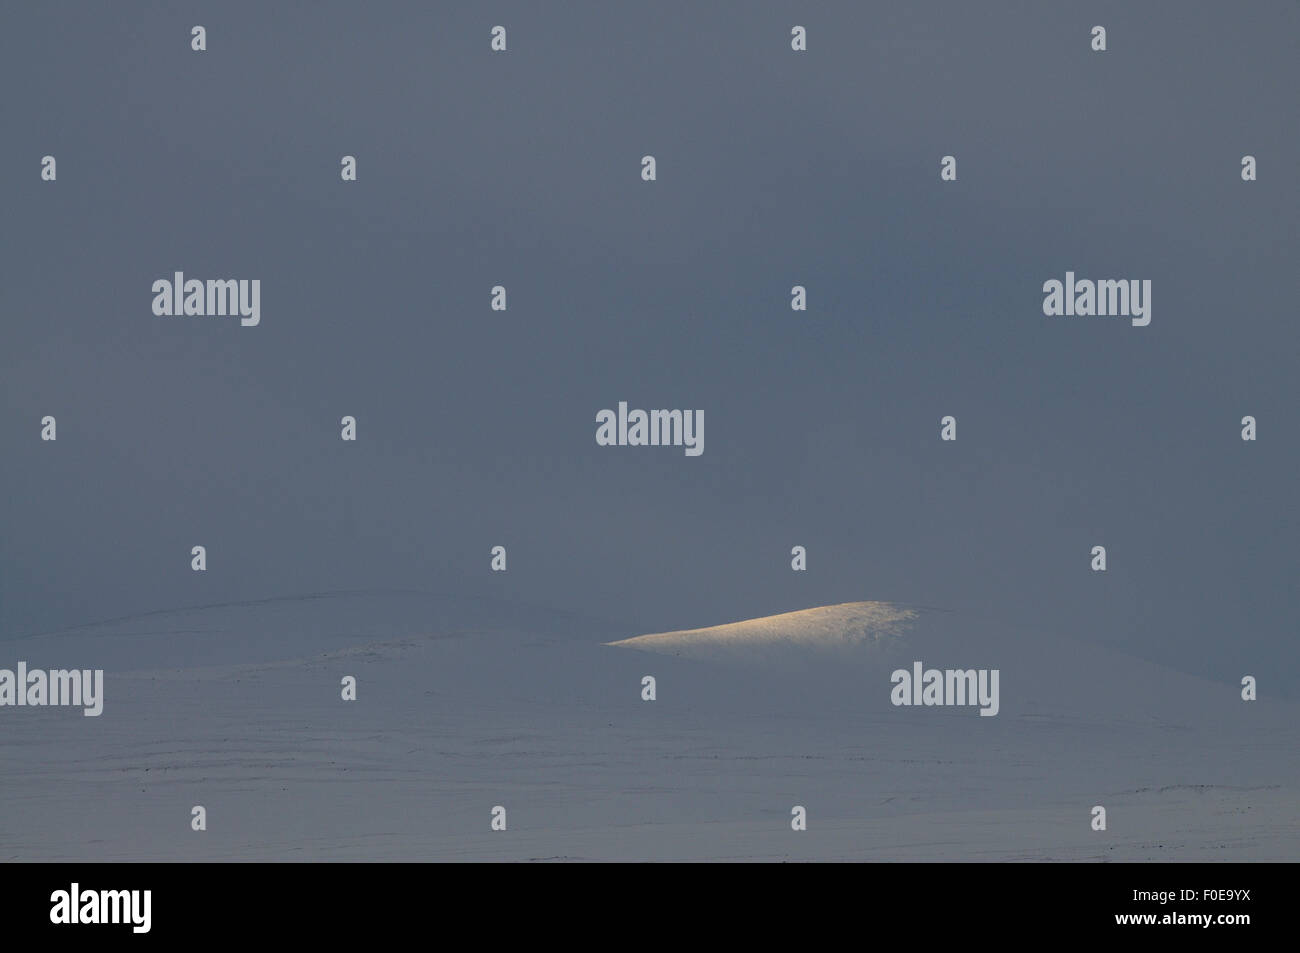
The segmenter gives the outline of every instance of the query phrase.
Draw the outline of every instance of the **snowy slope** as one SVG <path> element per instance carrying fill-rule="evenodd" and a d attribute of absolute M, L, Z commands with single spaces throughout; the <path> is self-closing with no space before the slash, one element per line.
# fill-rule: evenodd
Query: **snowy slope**
<path fill-rule="evenodd" d="M 0 644 L 0 665 L 105 667 L 106 707 L 99 719 L 60 709 L 0 709 L 0 860 L 218 859 L 989 860 L 1300 860 L 1298 721 L 1292 704 L 1240 701 L 1233 684 L 1207 682 L 1099 650 L 957 614 L 865 602 L 638 640 L 597 623 L 524 607 L 419 594 L 338 594 L 158 614 Z M 981 719 L 973 709 L 897 708 L 889 704 L 889 670 L 916 660 L 939 667 L 1000 667 L 1001 714 Z M 190 807 L 208 808 L 208 831 L 190 831 Z M 1092 832 L 1089 810 L 1106 805 L 1110 829 Z M 358 701 L 339 699 L 344 674 L 358 678 Z M 792 806 L 808 808 L 808 831 L 790 830 Z M 508 831 L 490 831 L 490 810 L 507 807 Z M 657 700 L 640 700 L 644 675 L 656 678 Z"/>
<path fill-rule="evenodd" d="M 901 636 L 916 620 L 916 610 L 881 602 L 855 602 L 813 608 L 697 629 L 643 635 L 610 643 L 636 649 L 689 657 L 751 659 L 767 648 L 799 648 L 818 649 L 866 648 Z"/>

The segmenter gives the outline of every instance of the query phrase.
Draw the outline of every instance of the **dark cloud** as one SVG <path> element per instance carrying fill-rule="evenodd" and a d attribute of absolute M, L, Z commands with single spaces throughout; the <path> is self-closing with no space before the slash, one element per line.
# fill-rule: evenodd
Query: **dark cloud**
<path fill-rule="evenodd" d="M 1296 6 L 1163 3 L 1068 6 L 917 4 L 882 12 L 859 4 L 497 4 L 491 11 L 399 4 L 44 6 L 8 13 L 0 65 L 5 84 L 3 345 L 0 349 L 0 637 L 150 609 L 343 588 L 405 587 L 497 595 L 663 631 L 860 598 L 955 606 L 1092 640 L 1233 683 L 1248 670 L 1297 688 L 1296 358 Z M 150 284 L 172 273 L 262 279 L 262 325 L 152 316 Z M 1063 273 L 1153 280 L 1153 323 L 1043 317 L 1039 287 Z M 596 447 L 594 413 L 617 404 L 705 409 L 706 453 Z M 489 548 L 509 546 L 509 574 L 488 574 Z M 39 182 L 38 161 L 49 152 L 60 162 L 57 184 Z M 489 27 L 507 25 L 511 51 L 489 54 Z M 792 24 L 809 27 L 809 53 L 789 52 Z M 1108 546 L 1110 571 L 1088 572 L 1089 549 Z M 341 155 L 358 156 L 359 182 L 339 182 Z M 809 312 L 788 310 L 792 284 L 809 287 Z M 343 414 L 359 418 L 358 444 L 337 439 Z M 57 444 L 37 440 L 42 415 L 58 416 Z M 937 440 L 943 414 L 958 416 L 958 443 Z M 1092 24 L 1108 26 L 1109 51 L 1088 51 Z M 210 571 L 189 572 L 193 544 L 208 546 Z M 1259 418 L 1258 443 L 1237 439 L 1242 415 Z M 941 155 L 958 157 L 959 181 L 939 182 Z M 208 52 L 189 51 L 191 24 L 208 27 Z M 1259 182 L 1239 181 L 1244 153 L 1259 157 Z M 656 155 L 660 181 L 639 181 L 639 158 Z M 510 311 L 489 311 L 488 291 L 506 284 Z M 809 572 L 791 573 L 788 551 L 808 547 Z"/>

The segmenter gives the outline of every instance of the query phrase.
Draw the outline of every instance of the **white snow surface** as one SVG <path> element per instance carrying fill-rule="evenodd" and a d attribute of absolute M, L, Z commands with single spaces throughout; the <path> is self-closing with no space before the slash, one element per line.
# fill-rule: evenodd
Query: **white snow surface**
<path fill-rule="evenodd" d="M 976 615 L 875 602 L 849 603 L 699 629 L 632 638 L 601 623 L 505 603 L 392 592 L 327 594 L 155 613 L 0 643 L 0 668 L 105 668 L 104 714 L 86 719 L 79 709 L 0 708 L 0 861 L 291 860 L 931 861 L 1300 860 L 1300 713 L 1293 703 L 1269 700 L 1263 671 L 1260 702 L 1243 702 L 1236 676 L 1216 683 L 1039 631 L 1017 631 Z M 927 667 L 1000 669 L 1000 715 L 980 718 L 976 708 L 894 707 L 889 673 L 919 660 Z M 190 830 L 191 806 L 207 808 L 208 830 Z M 341 701 L 340 679 L 357 677 L 358 700 Z M 1091 830 L 1092 806 L 1107 807 L 1108 830 Z M 507 808 L 508 830 L 490 830 L 491 809 Z M 790 829 L 795 804 L 807 808 L 807 831 Z M 644 675 L 656 677 L 657 700 L 640 698 Z"/>

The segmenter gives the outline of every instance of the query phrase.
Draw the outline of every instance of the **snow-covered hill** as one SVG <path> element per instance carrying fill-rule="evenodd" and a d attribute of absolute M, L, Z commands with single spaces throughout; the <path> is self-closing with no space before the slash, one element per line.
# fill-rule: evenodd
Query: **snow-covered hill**
<path fill-rule="evenodd" d="M 704 628 L 643 635 L 610 643 L 640 650 L 695 657 L 745 658 L 765 648 L 780 647 L 819 649 L 862 648 L 899 637 L 918 618 L 915 610 L 883 602 L 851 602 L 837 605 L 818 607 Z"/>
<path fill-rule="evenodd" d="M 94 719 L 68 709 L 0 709 L 0 860 L 297 859 L 520 860 L 1299 859 L 1300 721 L 1292 704 L 1241 701 L 1235 685 L 1199 680 L 1119 655 L 955 612 L 851 602 L 698 630 L 635 638 L 597 622 L 514 605 L 413 593 L 332 594 L 160 613 L 0 644 L 0 665 L 104 667 L 105 713 Z M 894 707 L 889 700 L 889 672 L 916 660 L 928 666 L 1000 668 L 1002 703 L 998 717 L 981 718 L 971 709 Z M 190 830 L 191 806 L 207 807 L 208 831 Z M 1107 807 L 1108 830 L 1091 831 L 1091 807 Z M 793 806 L 807 808 L 808 831 L 790 830 Z M 508 830 L 490 830 L 490 811 L 507 808 Z M 340 679 L 357 679 L 357 701 L 341 700 Z M 644 677 L 655 678 L 656 700 L 642 700 Z"/>

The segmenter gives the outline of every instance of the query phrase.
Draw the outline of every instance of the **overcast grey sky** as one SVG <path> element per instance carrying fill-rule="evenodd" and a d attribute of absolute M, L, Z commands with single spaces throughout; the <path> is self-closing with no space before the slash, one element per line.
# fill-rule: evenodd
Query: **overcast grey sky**
<path fill-rule="evenodd" d="M 711 624 L 821 604 L 872 598 L 951 607 L 1105 643 L 1224 682 L 1255 672 L 1263 690 L 1300 691 L 1297 633 L 1297 168 L 1300 11 L 1294 3 L 862 4 L 745 3 L 379 4 L 30 4 L 2 15 L 4 276 L 0 292 L 0 639 L 151 609 L 338 589 L 396 587 L 497 596 L 615 619 L 622 634 Z M 262 279 L 262 324 L 153 316 L 151 283 L 179 269 L 189 277 Z M 706 452 L 596 446 L 595 412 L 623 400 L 634 407 L 703 408 Z M 1065 275 L 1152 280 L 1152 322 L 1043 316 L 1041 285 Z M 507 545 L 509 572 L 490 574 L 488 552 Z M 489 29 L 506 25 L 510 51 L 491 54 Z M 958 442 L 940 443 L 939 418 L 957 416 Z M 492 285 L 508 287 L 509 311 L 488 310 Z M 189 571 L 192 545 L 208 547 L 209 571 Z M 791 285 L 808 287 L 809 311 L 790 311 Z M 339 181 L 342 155 L 358 157 L 358 182 Z M 808 27 L 808 53 L 790 51 L 792 25 Z M 1240 181 L 1242 155 L 1258 157 L 1259 181 Z M 358 418 L 358 442 L 338 439 L 343 414 Z M 808 547 L 808 572 L 790 571 L 792 545 Z M 958 181 L 939 182 L 942 155 L 957 157 Z M 657 156 L 658 182 L 639 180 L 643 154 Z M 1095 544 L 1108 547 L 1108 572 L 1088 570 Z M 1109 50 L 1089 51 L 1092 25 L 1106 26 Z M 207 52 L 190 51 L 191 25 L 207 27 Z M 43 155 L 58 158 L 57 183 L 39 180 Z M 58 418 L 58 442 L 38 439 L 45 414 Z M 1258 442 L 1238 437 L 1245 414 L 1258 418 Z"/>

